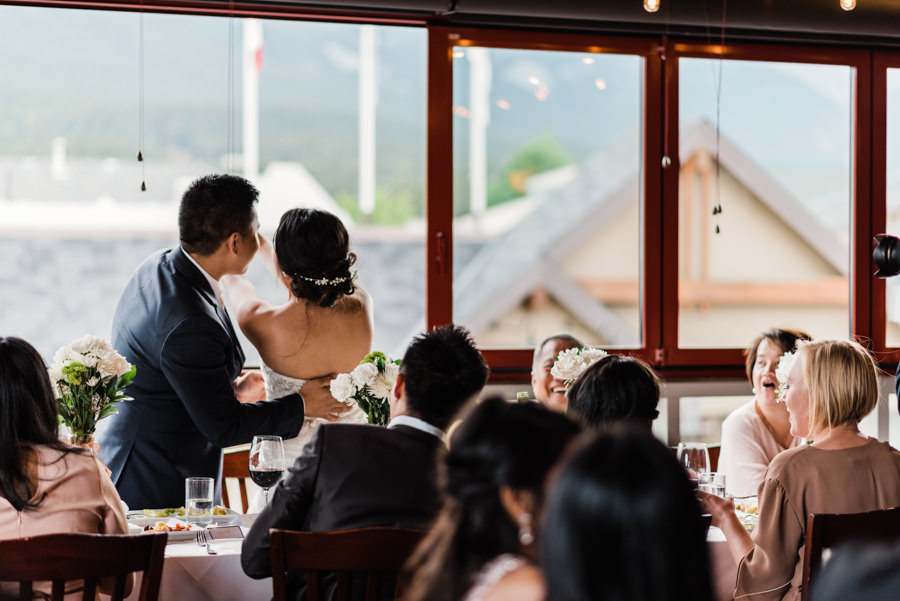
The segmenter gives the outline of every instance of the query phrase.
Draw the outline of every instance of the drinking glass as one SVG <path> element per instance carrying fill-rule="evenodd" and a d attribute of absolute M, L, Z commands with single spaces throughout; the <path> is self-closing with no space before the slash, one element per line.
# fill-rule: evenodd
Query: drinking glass
<path fill-rule="evenodd" d="M 249 471 L 252 481 L 264 490 L 265 502 L 268 503 L 268 490 L 282 478 L 285 470 L 285 458 L 282 438 L 279 436 L 259 435 L 253 437 L 249 458 Z"/>
<path fill-rule="evenodd" d="M 682 466 L 687 470 L 689 478 L 695 483 L 699 483 L 710 470 L 710 462 L 707 445 L 704 443 L 687 443 L 681 442 L 677 448 L 677 457 Z"/>
<path fill-rule="evenodd" d="M 207 477 L 189 477 L 185 479 L 185 512 L 187 520 L 199 524 L 206 524 L 210 522 L 212 516 L 214 483 L 213 478 Z"/>
<path fill-rule="evenodd" d="M 702 475 L 699 484 L 699 490 L 709 493 L 722 498 L 726 498 L 726 477 L 725 473 L 717 472 L 707 472 L 706 474 Z"/>

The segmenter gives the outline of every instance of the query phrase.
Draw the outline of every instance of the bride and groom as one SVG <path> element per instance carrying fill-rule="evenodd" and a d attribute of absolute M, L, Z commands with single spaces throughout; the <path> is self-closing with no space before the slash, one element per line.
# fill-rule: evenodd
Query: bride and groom
<path fill-rule="evenodd" d="M 184 479 L 189 476 L 207 476 L 215 478 L 215 500 L 220 499 L 222 447 L 247 443 L 256 434 L 275 434 L 290 439 L 313 430 L 303 417 L 333 421 L 360 418 L 329 394 L 330 374 L 350 370 L 370 349 L 372 334 L 371 302 L 366 293 L 355 285 L 347 233 L 336 217 L 323 211 L 295 209 L 283 216 L 273 248 L 259 236 L 255 207 L 259 191 L 242 177 L 215 174 L 195 180 L 184 194 L 179 209 L 179 246 L 152 254 L 134 272 L 121 295 L 113 320 L 113 344 L 138 370 L 128 393 L 133 398 L 118 404 L 119 412 L 99 427 L 100 457 L 108 465 L 120 495 L 131 508 L 177 507 L 184 502 Z M 287 303 L 276 307 L 260 300 L 243 274 L 258 251 L 290 293 Z M 260 372 L 243 373 L 244 356 L 223 301 L 221 283 L 226 284 L 240 325 L 265 361 L 267 400 L 263 400 Z"/>

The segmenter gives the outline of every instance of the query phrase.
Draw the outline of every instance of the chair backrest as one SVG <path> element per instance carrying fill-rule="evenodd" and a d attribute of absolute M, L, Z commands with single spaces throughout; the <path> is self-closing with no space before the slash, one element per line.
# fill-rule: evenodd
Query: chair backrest
<path fill-rule="evenodd" d="M 852 541 L 871 541 L 892 542 L 900 539 L 900 507 L 853 514 L 810 514 L 807 520 L 801 593 L 802 601 L 807 600 L 811 583 L 822 566 L 823 550 L 832 548 L 840 544 Z"/>
<path fill-rule="evenodd" d="M 721 448 L 721 444 L 710 444 L 707 446 L 709 455 L 710 465 L 710 471 L 714 472 L 718 472 L 718 465 Z"/>
<path fill-rule="evenodd" d="M 33 582 L 52 581 L 52 601 L 64 601 L 66 581 L 84 581 L 83 597 L 85 601 L 95 601 L 99 578 L 114 578 L 115 586 L 112 601 L 122 601 L 128 573 L 143 571 L 139 601 L 156 601 L 158 596 L 168 533 L 149 533 L 142 535 L 56 534 L 12 540 L 0 541 L 0 582 L 19 582 L 20 590 L 19 599 L 32 599 Z"/>
<path fill-rule="evenodd" d="M 324 532 L 301 532 L 270 529 L 274 601 L 284 601 L 289 597 L 286 588 L 285 575 L 288 570 L 301 570 L 306 571 L 307 601 L 325 601 L 326 590 L 321 587 L 321 573 L 336 573 L 336 600 L 347 599 L 351 574 L 365 574 L 365 601 L 374 601 L 378 598 L 380 589 L 379 580 L 386 577 L 396 578 L 393 596 L 398 599 L 403 584 L 397 576 L 407 559 L 425 535 L 426 531 L 400 528 L 372 527 L 344 531 Z"/>
<path fill-rule="evenodd" d="M 240 512 L 243 513 L 247 511 L 249 507 L 247 487 L 246 480 L 249 476 L 249 448 L 243 448 L 235 450 L 226 450 L 223 455 L 222 496 L 223 504 L 227 507 L 231 507 L 225 479 L 234 478 L 238 480 L 241 501 Z"/>

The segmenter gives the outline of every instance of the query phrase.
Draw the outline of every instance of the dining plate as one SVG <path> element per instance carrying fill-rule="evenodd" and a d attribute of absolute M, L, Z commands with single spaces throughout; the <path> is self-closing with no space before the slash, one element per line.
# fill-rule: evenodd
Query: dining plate
<path fill-rule="evenodd" d="M 140 526 L 154 526 L 160 521 L 173 524 L 178 523 L 188 523 L 184 516 L 156 517 L 146 515 L 142 510 L 135 510 L 126 513 L 126 518 L 128 523 Z M 240 524 L 240 518 L 241 514 L 226 507 L 224 515 L 213 515 L 209 525 L 217 525 L 219 526 Z M 197 525 L 193 525 L 192 531 L 196 529 Z"/>

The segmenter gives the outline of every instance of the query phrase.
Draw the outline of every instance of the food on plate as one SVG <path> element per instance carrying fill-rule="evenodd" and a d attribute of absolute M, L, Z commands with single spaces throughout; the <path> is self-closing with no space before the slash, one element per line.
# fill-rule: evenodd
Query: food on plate
<path fill-rule="evenodd" d="M 162 518 L 176 516 L 186 516 L 185 506 L 175 508 L 153 509 L 144 509 L 143 514 L 149 517 Z"/>
<path fill-rule="evenodd" d="M 759 511 L 757 499 L 755 497 L 744 501 L 736 500 L 735 503 L 735 509 L 744 513 L 751 514 L 758 514 Z"/>
<path fill-rule="evenodd" d="M 228 509 L 223 506 L 219 505 L 215 505 L 212 512 L 212 515 L 227 515 L 228 513 Z"/>
<path fill-rule="evenodd" d="M 159 521 L 154 526 L 148 525 L 144 527 L 144 531 L 163 532 L 174 532 L 191 530 L 193 525 L 179 522 L 170 523 Z"/>

